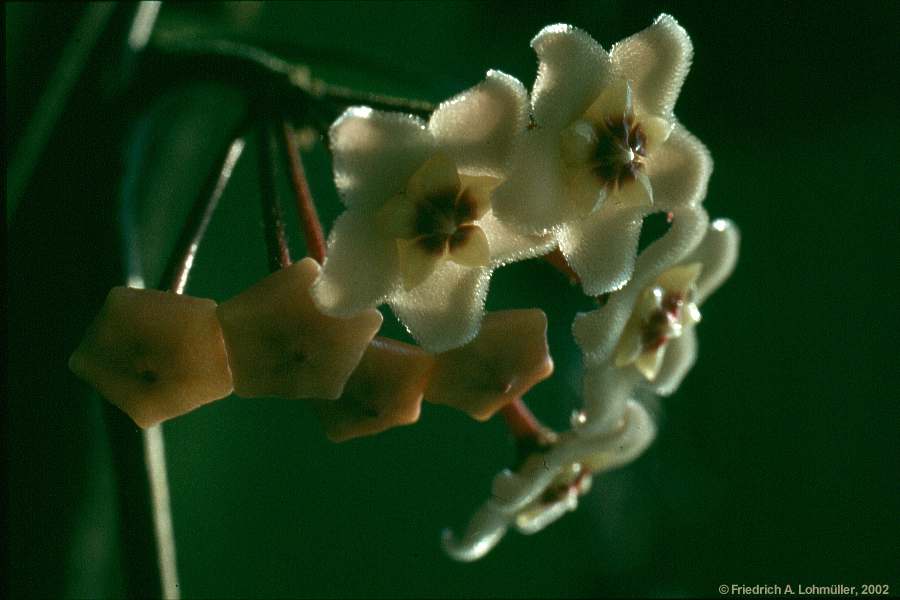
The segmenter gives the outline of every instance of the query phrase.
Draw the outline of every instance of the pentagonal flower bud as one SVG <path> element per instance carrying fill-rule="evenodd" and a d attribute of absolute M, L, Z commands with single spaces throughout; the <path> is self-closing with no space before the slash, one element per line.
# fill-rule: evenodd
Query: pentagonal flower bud
<path fill-rule="evenodd" d="M 395 426 L 415 423 L 419 417 L 422 398 L 434 361 L 432 356 L 415 346 L 384 338 L 376 338 L 369 345 L 359 365 L 348 381 L 341 397 L 335 401 L 315 401 L 314 407 L 329 438 L 336 442 L 379 433 Z"/>
<path fill-rule="evenodd" d="M 69 367 L 79 377 L 90 383 L 106 398 L 125 412 L 140 426 L 145 428 L 190 411 L 202 405 L 227 396 L 233 389 L 221 328 L 216 317 L 216 305 L 214 301 L 152 290 L 117 287 L 111 290 L 103 307 L 80 345 L 70 358 Z"/>
<path fill-rule="evenodd" d="M 268 276 L 244 292 L 220 305 L 217 312 L 223 330 L 234 380 L 235 392 L 243 397 L 320 398 L 336 399 L 340 396 L 347 381 L 382 322 L 382 315 L 376 309 L 368 309 L 348 318 L 334 318 L 322 314 L 313 303 L 308 289 L 319 274 L 319 266 L 314 260 L 307 258 Z"/>
<path fill-rule="evenodd" d="M 452 406 L 466 412 L 478 421 L 485 421 L 506 404 L 521 396 L 537 383 L 549 377 L 553 371 L 553 361 L 549 354 L 546 338 L 547 316 L 539 309 L 500 311 L 488 314 L 484 320 L 478 337 L 463 347 L 437 355 L 435 368 L 425 395 L 427 402 Z"/>

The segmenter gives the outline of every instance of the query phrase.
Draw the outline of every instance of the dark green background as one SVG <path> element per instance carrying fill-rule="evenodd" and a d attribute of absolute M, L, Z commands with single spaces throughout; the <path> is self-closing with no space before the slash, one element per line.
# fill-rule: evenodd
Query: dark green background
<path fill-rule="evenodd" d="M 514 458 L 502 422 L 479 424 L 442 407 L 425 406 L 418 425 L 339 445 L 329 444 L 303 401 L 226 399 L 164 425 L 182 592 L 190 596 L 716 596 L 719 584 L 890 584 L 897 595 L 898 523 L 897 253 L 898 191 L 897 5 L 757 2 L 330 3 L 164 6 L 156 36 L 223 37 L 251 42 L 312 66 L 316 74 L 360 88 L 440 100 L 476 83 L 490 67 L 509 72 L 531 86 L 536 64 L 528 41 L 546 23 L 567 22 L 583 27 L 605 46 L 647 26 L 659 12 L 671 12 L 695 42 L 695 61 L 675 111 L 684 124 L 708 145 L 716 164 L 705 205 L 712 217 L 730 216 L 743 230 L 741 256 L 735 276 L 704 306 L 699 362 L 675 396 L 653 404 L 662 424 L 657 441 L 643 457 L 625 469 L 599 477 L 578 511 L 531 539 L 513 532 L 484 560 L 470 565 L 451 562 L 439 550 L 439 532 L 445 525 L 459 529 L 488 494 L 490 478 Z M 126 158 L 138 156 L 139 227 L 149 279 L 157 279 L 185 214 L 241 106 L 241 96 L 225 87 L 196 84 L 154 98 L 153 80 L 137 83 L 151 107 L 134 115 L 103 98 L 120 48 L 124 16 L 117 14 L 77 83 L 8 229 L 7 571 L 13 596 L 123 595 L 135 549 L 124 547 L 130 529 L 113 464 L 120 450 L 105 403 L 67 373 L 66 360 L 111 286 L 121 282 L 117 196 Z M 567 333 L 573 313 L 590 306 L 547 266 L 523 262 L 500 271 L 493 280 L 488 308 L 540 306 L 548 312 L 557 375 L 534 390 L 527 400 L 546 422 L 561 428 L 578 400 L 579 356 Z M 225 300 L 264 276 L 266 268 L 253 147 L 241 163 L 200 252 L 188 293 Z M 83 6 L 6 4 L 7 158 L 16 146 Z M 340 211 L 320 146 L 306 160 L 326 223 Z M 299 232 L 291 240 L 297 257 L 304 252 Z M 402 336 L 394 321 L 387 333 Z"/>

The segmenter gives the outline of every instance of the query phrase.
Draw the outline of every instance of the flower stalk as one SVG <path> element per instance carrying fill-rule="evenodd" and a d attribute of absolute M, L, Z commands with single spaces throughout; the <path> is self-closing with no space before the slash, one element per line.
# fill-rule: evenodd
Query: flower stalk
<path fill-rule="evenodd" d="M 196 253 L 203 238 L 221 197 L 245 148 L 245 137 L 239 136 L 230 142 L 225 151 L 218 170 L 212 173 L 193 206 L 182 230 L 176 247 L 177 251 L 173 255 L 160 282 L 161 286 L 168 285 L 170 290 L 178 294 L 184 293 Z"/>
<path fill-rule="evenodd" d="M 282 120 L 282 138 L 284 149 L 288 162 L 298 215 L 303 232 L 308 256 L 314 259 L 321 265 L 324 261 L 326 249 L 324 233 L 308 183 L 299 149 L 296 142 L 293 128 L 288 120 Z"/>
<path fill-rule="evenodd" d="M 194 40 L 165 39 L 155 41 L 148 46 L 142 58 L 142 68 L 152 72 L 155 79 L 175 86 L 185 81 L 210 80 L 241 87 L 251 96 L 263 93 L 268 99 L 276 99 L 280 110 L 307 123 L 316 123 L 322 131 L 346 106 L 364 104 L 375 109 L 400 111 L 426 118 L 435 108 L 431 102 L 358 91 L 347 87 L 333 85 L 312 77 L 307 67 L 291 63 L 259 48 L 225 40 Z M 134 95 L 142 94 L 139 90 L 131 90 Z"/>

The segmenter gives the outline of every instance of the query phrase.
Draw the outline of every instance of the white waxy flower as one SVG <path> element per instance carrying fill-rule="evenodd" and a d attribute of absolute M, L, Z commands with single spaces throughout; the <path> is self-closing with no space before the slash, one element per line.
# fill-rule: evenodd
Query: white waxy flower
<path fill-rule="evenodd" d="M 323 312 L 343 317 L 385 301 L 424 348 L 435 353 L 459 346 L 471 340 L 478 331 L 491 272 L 496 266 L 548 252 L 553 243 L 549 236 L 520 235 L 494 218 L 493 191 L 505 178 L 513 140 L 527 125 L 526 91 L 516 78 L 491 70 L 483 83 L 438 106 L 427 123 L 411 115 L 381 112 L 359 107 L 348 109 L 333 125 L 330 132 L 336 186 L 348 209 L 336 222 L 329 236 L 328 251 L 321 276 L 311 292 Z"/>
<path fill-rule="evenodd" d="M 614 45 L 609 54 L 587 34 L 566 24 L 546 27 L 531 41 L 539 59 L 539 68 L 531 99 L 534 127 L 521 136 L 513 155 L 510 178 L 494 193 L 494 210 L 499 218 L 525 232 L 553 231 L 565 258 L 580 277 L 586 294 L 597 295 L 621 288 L 632 274 L 643 217 L 650 213 L 697 206 L 705 196 L 712 163 L 706 148 L 676 121 L 672 110 L 690 64 L 693 49 L 689 37 L 670 15 L 661 15 L 650 27 Z"/>
<path fill-rule="evenodd" d="M 491 497 L 472 518 L 463 537 L 459 540 L 448 530 L 444 531 L 443 546 L 450 556 L 461 561 L 472 561 L 481 558 L 497 544 L 511 525 L 526 534 L 535 533 L 577 507 L 578 497 L 590 490 L 591 476 L 626 464 L 642 453 L 655 437 L 656 426 L 641 404 L 631 401 L 626 406 L 625 412 L 614 430 L 600 434 L 592 432 L 580 425 L 560 435 L 545 452 L 536 453 L 529 457 L 515 473 L 506 469 L 494 478 Z"/>
<path fill-rule="evenodd" d="M 680 240 L 681 244 L 651 246 L 646 254 L 639 259 L 633 280 L 622 290 L 612 295 L 604 308 L 577 316 L 573 328 L 577 339 L 585 354 L 586 369 L 584 381 L 585 412 L 590 430 L 599 432 L 609 428 L 620 416 L 626 401 L 640 388 L 664 396 L 675 391 L 695 361 L 697 343 L 694 325 L 699 319 L 699 308 L 712 292 L 720 286 L 733 270 L 737 259 L 739 235 L 733 222 L 717 219 L 707 226 L 704 218 L 684 221 L 671 239 Z"/>
<path fill-rule="evenodd" d="M 493 548 L 512 525 L 524 533 L 535 533 L 577 507 L 579 497 L 589 490 L 592 475 L 629 463 L 640 455 L 652 442 L 656 428 L 650 416 L 634 396 L 639 388 L 665 395 L 675 390 L 693 362 L 696 342 L 692 325 L 698 317 L 697 307 L 729 276 L 736 262 L 739 235 L 731 221 L 717 220 L 710 224 L 703 209 L 684 208 L 674 211 L 670 233 L 652 244 L 638 259 L 633 279 L 625 288 L 611 296 L 604 308 L 578 316 L 574 327 L 577 340 L 585 352 L 586 368 L 584 388 L 585 408 L 573 418 L 573 430 L 557 436 L 547 451 L 530 456 L 517 472 L 504 471 L 495 478 L 491 497 L 474 516 L 461 540 L 448 531 L 444 535 L 444 548 L 454 559 L 466 561 L 478 560 Z M 674 311 L 673 303 L 678 306 L 676 323 L 667 324 L 671 339 L 653 378 L 646 377 L 643 369 L 631 366 L 640 358 L 616 367 L 618 356 L 632 357 L 629 342 L 622 343 L 637 306 L 638 314 L 660 307 Z M 661 288 L 661 298 L 658 305 L 654 288 Z"/>
<path fill-rule="evenodd" d="M 691 326 L 700 321 L 700 312 L 695 300 L 696 282 L 702 268 L 701 263 L 692 263 L 672 268 L 660 275 L 655 282 L 641 293 L 617 346 L 614 363 L 616 367 L 624 367 L 633 364 L 648 381 L 655 380 L 671 340 L 682 336 Z"/>

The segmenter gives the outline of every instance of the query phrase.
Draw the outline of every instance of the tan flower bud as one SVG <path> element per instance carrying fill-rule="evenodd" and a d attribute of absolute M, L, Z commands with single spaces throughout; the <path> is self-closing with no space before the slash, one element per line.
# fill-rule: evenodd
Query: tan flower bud
<path fill-rule="evenodd" d="M 546 315 L 538 309 L 500 311 L 488 314 L 484 319 L 480 333 L 472 342 L 460 348 L 437 355 L 435 369 L 425 395 L 427 402 L 452 406 L 466 412 L 478 421 L 485 421 L 505 405 L 521 396 L 537 383 L 549 377 L 554 371 L 546 340 Z"/>
<path fill-rule="evenodd" d="M 125 412 L 140 426 L 145 428 L 195 409 L 202 405 L 229 395 L 233 388 L 222 332 L 216 316 L 216 304 L 212 300 L 196 298 L 161 291 L 116 287 L 111 290 L 103 307 L 80 345 L 69 360 L 69 367 L 78 376 L 91 384 L 106 398 Z"/>
<path fill-rule="evenodd" d="M 283 398 L 338 398 L 343 391 L 345 383 L 358 364 L 368 344 L 382 323 L 382 316 L 376 309 L 368 309 L 348 318 L 333 318 L 321 313 L 310 298 L 309 288 L 318 275 L 319 267 L 315 261 L 307 258 L 268 276 L 244 292 L 220 305 L 218 309 L 234 379 L 235 391 L 239 396 L 250 397 L 276 396 Z"/>
<path fill-rule="evenodd" d="M 434 361 L 432 356 L 417 347 L 386 338 L 376 338 L 369 345 L 359 365 L 348 381 L 341 397 L 335 401 L 322 400 L 314 402 L 314 408 L 331 441 L 339 442 L 358 437 L 376 434 L 396 426 L 415 423 L 419 417 L 423 395 Z"/>

